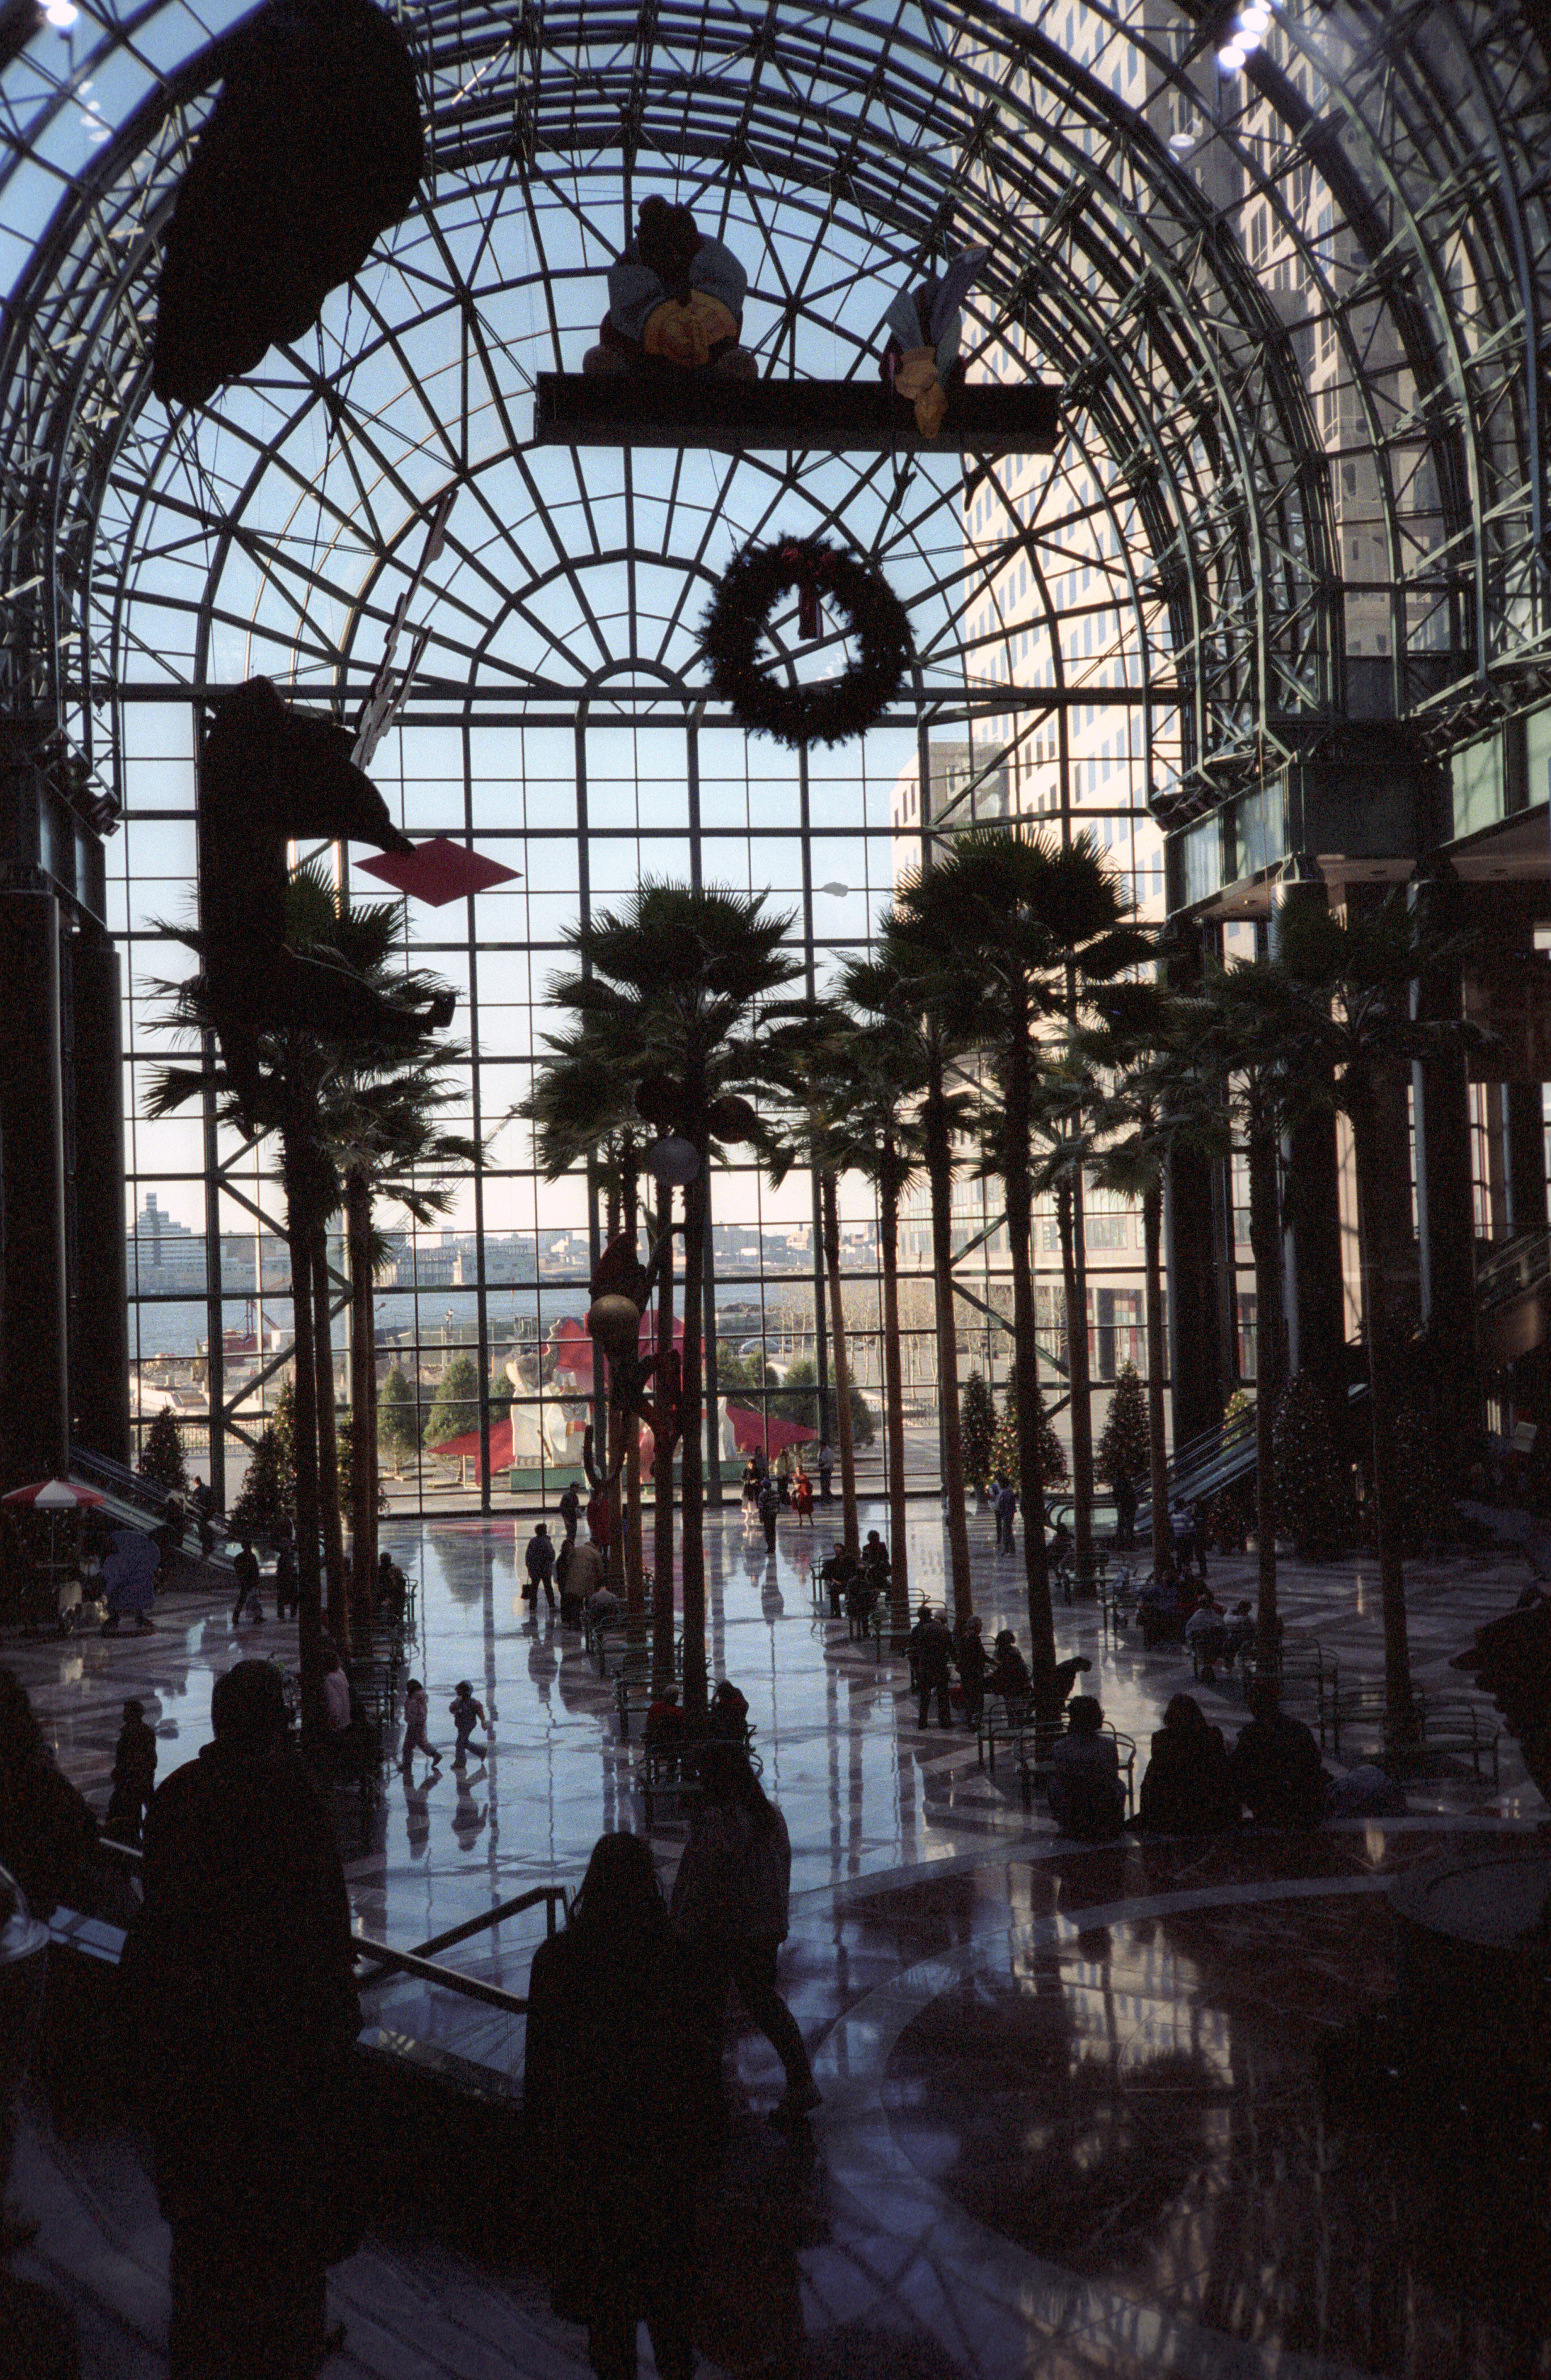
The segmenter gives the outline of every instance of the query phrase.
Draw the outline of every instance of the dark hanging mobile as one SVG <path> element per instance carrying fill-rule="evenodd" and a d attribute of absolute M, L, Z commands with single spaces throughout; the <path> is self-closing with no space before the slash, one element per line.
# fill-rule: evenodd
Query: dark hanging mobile
<path fill-rule="evenodd" d="M 794 748 L 839 743 L 861 735 L 879 720 L 898 690 L 914 648 L 905 608 L 875 565 L 824 540 L 785 538 L 763 548 L 749 542 L 733 558 L 702 622 L 700 649 L 710 671 L 712 691 L 728 703 L 740 725 Z M 788 683 L 758 660 L 759 647 L 779 599 L 793 589 L 798 593 L 800 633 L 810 642 L 819 635 L 821 604 L 843 613 L 846 632 L 855 642 L 858 656 L 841 677 L 803 684 Z"/>
<path fill-rule="evenodd" d="M 414 62 L 399 27 L 372 0 L 270 0 L 221 43 L 223 86 L 195 145 L 166 229 L 153 346 L 153 389 L 165 403 L 195 406 L 257 366 L 271 345 L 294 342 L 317 322 L 327 293 L 358 273 L 379 237 L 408 213 L 424 166 L 424 144 Z"/>

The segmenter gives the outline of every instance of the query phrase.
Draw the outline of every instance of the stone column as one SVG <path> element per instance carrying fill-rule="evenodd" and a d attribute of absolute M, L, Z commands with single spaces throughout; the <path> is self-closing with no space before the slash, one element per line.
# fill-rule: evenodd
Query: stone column
<path fill-rule="evenodd" d="M 66 1198 L 60 1013 L 60 905 L 52 892 L 31 888 L 0 892 L 0 1488 L 62 1475 L 67 1470 L 69 1433 Z"/>
<path fill-rule="evenodd" d="M 72 945 L 74 1035 L 76 1257 L 76 1325 L 71 1382 L 74 1430 L 81 1443 L 121 1463 L 130 1463 L 120 968 L 117 952 L 105 931 L 84 917 Z"/>
<path fill-rule="evenodd" d="M 1457 1038 L 1437 1054 L 1413 1063 L 1411 1074 L 1417 1213 L 1417 1257 L 1420 1312 L 1447 1408 L 1459 1399 L 1461 1416 L 1476 1412 L 1480 1393 L 1476 1342 L 1470 1114 L 1465 1054 Z M 1418 925 L 1439 935 L 1457 931 L 1464 920 L 1461 889 L 1451 863 L 1434 856 L 1421 865 L 1411 880 L 1410 899 Z M 1419 1020 L 1454 1021 L 1461 1015 L 1459 967 L 1452 963 L 1428 971 L 1413 987 L 1413 1013 Z"/>
<path fill-rule="evenodd" d="M 1335 1114 L 1332 1111 L 1300 1121 L 1284 1141 L 1284 1312 L 1288 1374 L 1306 1369 L 1326 1388 L 1334 1421 L 1338 1425 L 1346 1387 L 1345 1320 Z M 1312 854 L 1296 854 L 1284 864 L 1273 895 L 1272 941 L 1275 948 L 1278 920 L 1296 903 L 1326 906 L 1328 896 L 1323 877 Z"/>

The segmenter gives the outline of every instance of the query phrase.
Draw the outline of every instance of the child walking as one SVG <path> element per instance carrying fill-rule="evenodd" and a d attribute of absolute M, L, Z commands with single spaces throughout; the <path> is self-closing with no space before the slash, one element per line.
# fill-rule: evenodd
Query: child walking
<path fill-rule="evenodd" d="M 489 1727 L 482 1706 L 474 1696 L 470 1681 L 458 1682 L 455 1698 L 447 1706 L 454 1721 L 457 1738 L 452 1766 L 456 1768 L 464 1768 L 473 1730 L 476 1726 Z M 488 1753 L 488 1744 L 473 1745 L 476 1755 L 482 1761 Z"/>
<path fill-rule="evenodd" d="M 132 1698 L 123 1704 L 123 1725 L 116 1743 L 112 1792 L 104 1830 L 120 1841 L 137 1846 L 153 1790 L 158 1754 L 155 1731 L 145 1722 L 143 1703 Z"/>
<path fill-rule="evenodd" d="M 405 1736 L 400 1766 L 406 1775 L 409 1774 L 415 1751 L 422 1752 L 439 1768 L 443 1755 L 427 1741 L 428 1700 L 424 1686 L 412 1677 L 407 1683 L 405 1702 Z"/>

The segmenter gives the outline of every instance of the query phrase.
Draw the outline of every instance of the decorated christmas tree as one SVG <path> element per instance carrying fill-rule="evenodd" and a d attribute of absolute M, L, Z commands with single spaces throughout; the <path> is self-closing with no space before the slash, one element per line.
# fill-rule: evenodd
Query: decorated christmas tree
<path fill-rule="evenodd" d="M 964 1382 L 961 1400 L 961 1448 L 965 1481 L 978 1490 L 983 1490 L 995 1466 L 995 1451 L 998 1427 L 995 1401 L 991 1389 L 978 1371 L 971 1371 Z"/>
<path fill-rule="evenodd" d="M 1274 1435 L 1277 1531 L 1290 1540 L 1299 1560 L 1326 1561 L 1350 1544 L 1354 1531 L 1355 1516 L 1349 1472 L 1338 1452 L 1325 1392 L 1311 1374 L 1301 1368 L 1288 1384 L 1276 1421 Z"/>
<path fill-rule="evenodd" d="M 1204 1519 L 1209 1542 L 1225 1553 L 1242 1553 L 1256 1519 L 1256 1479 L 1252 1468 L 1246 1475 L 1227 1485 L 1211 1499 Z M 1229 1400 L 1223 1416 L 1226 1424 L 1252 1409 L 1253 1396 L 1247 1390 L 1240 1388 Z"/>
<path fill-rule="evenodd" d="M 348 1414 L 340 1418 L 336 1429 L 340 1509 L 345 1525 L 354 1534 L 360 1525 L 355 1508 L 353 1464 L 353 1434 L 356 1424 L 354 1415 Z M 388 1512 L 388 1500 L 385 1488 L 379 1473 L 377 1483 L 377 1511 L 379 1518 Z"/>
<path fill-rule="evenodd" d="M 274 1422 L 264 1427 L 250 1459 L 242 1489 L 230 1513 L 231 1525 L 235 1535 L 275 1542 L 287 1534 L 287 1522 L 294 1527 L 295 1466 L 288 1461 L 287 1445 Z"/>
<path fill-rule="evenodd" d="M 189 1485 L 179 1421 L 171 1408 L 165 1408 L 154 1416 L 144 1440 L 140 1467 L 143 1476 L 165 1490 L 177 1490 L 186 1493 Z"/>
<path fill-rule="evenodd" d="M 1045 1492 L 1066 1481 L 1068 1471 L 1066 1453 L 1044 1408 L 1043 1394 L 1036 1387 L 1038 1439 L 1041 1454 L 1041 1488 Z M 1020 1488 L 1018 1441 L 1015 1392 L 1009 1384 L 1004 1416 L 997 1426 L 993 1452 L 993 1472 L 1005 1475 L 1015 1488 Z"/>
<path fill-rule="evenodd" d="M 1127 1361 L 1117 1373 L 1105 1425 L 1095 1451 L 1095 1467 L 1099 1476 L 1114 1491 L 1122 1476 L 1136 1484 L 1149 1477 L 1151 1449 L 1145 1392 L 1134 1365 Z"/>
<path fill-rule="evenodd" d="M 1440 1455 L 1436 1435 L 1426 1412 L 1414 1395 L 1403 1398 L 1395 1421 L 1396 1471 L 1399 1492 L 1399 1518 L 1405 1553 L 1410 1557 L 1453 1538 L 1459 1531 L 1447 1467 Z"/>

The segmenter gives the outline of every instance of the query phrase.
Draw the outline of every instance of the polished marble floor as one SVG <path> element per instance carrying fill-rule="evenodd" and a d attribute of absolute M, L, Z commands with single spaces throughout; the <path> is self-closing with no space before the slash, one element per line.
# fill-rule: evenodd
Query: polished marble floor
<path fill-rule="evenodd" d="M 813 1615 L 790 1523 L 772 1564 L 734 1512 L 710 1522 L 712 1658 L 749 1696 L 768 1785 L 786 1811 L 794 1843 L 793 1928 L 782 1973 L 825 2095 L 812 2166 L 792 2158 L 763 2124 L 781 2078 L 763 2037 L 739 2030 L 728 2066 L 739 2122 L 700 2333 L 714 2371 L 937 2376 L 1105 2373 L 1502 2374 L 1551 2373 L 1544 2275 L 1468 2253 L 1470 2214 L 1449 2200 L 1470 2161 L 1404 2170 L 1417 2145 L 1381 2138 L 1321 2088 L 1319 2046 L 1392 1985 L 1386 1876 L 1439 1848 L 1537 1825 L 1543 1806 L 1506 1741 L 1500 1784 L 1459 1767 L 1411 1787 L 1410 1817 L 1283 1835 L 1080 1852 L 1021 1806 L 1006 1765 L 983 1776 L 968 1735 L 918 1730 L 902 1669 Z M 525 1615 L 516 1579 L 526 1526 L 440 1522 L 391 1541 L 421 1585 L 416 1663 L 437 1715 L 467 1674 L 496 1722 L 482 1767 L 390 1791 L 364 1829 L 352 1796 L 340 1803 L 352 1898 L 360 1928 L 408 1949 L 539 1881 L 574 1882 L 601 1828 L 641 1822 L 608 1694 L 575 1637 Z M 335 2277 L 351 2327 L 340 2374 L 578 2370 L 580 2335 L 550 2318 L 531 2280 L 372 2248 Z M 211 1682 L 239 1650 L 223 1604 L 202 1595 L 159 1611 L 157 1636 L 0 1647 L 26 1674 L 63 1766 L 101 1802 L 122 1696 L 140 1693 L 162 1738 L 163 1773 L 207 1740 Z M 1473 1627 L 1510 1605 L 1526 1573 L 1507 1559 L 1415 1566 L 1408 1577 L 1417 1681 L 1436 1686 Z M 92 2302 L 101 2371 L 157 2372 L 157 2224 L 117 2187 L 112 2273 Z M 1372 1568 L 1352 1562 L 1282 1573 L 1288 1624 L 1314 1631 L 1346 1679 L 1380 1670 L 1379 1620 Z M 1191 1669 L 1180 1652 L 1105 1646 L 1092 1606 L 1059 1614 L 1060 1650 L 1086 1654 L 1106 1713 L 1142 1745 Z M 449 1995 L 400 1985 L 373 1993 L 377 2021 L 514 2072 L 522 2027 Z M 87 2186 L 35 2140 L 31 2180 L 50 2209 L 32 2270 L 61 2277 Z M 468 1971 L 521 1990 L 537 1919 L 477 1937 L 445 1954 Z M 976 1601 L 988 1625 L 1020 1625 L 1020 1575 L 975 1521 Z M 942 1595 L 941 1520 L 923 1506 L 910 1522 L 912 1593 Z M 239 1645 L 294 1658 L 294 1632 L 271 1621 Z M 1230 1734 L 1243 1715 L 1232 1687 L 1200 1695 Z M 1253 1594 L 1252 1565 L 1223 1564 L 1219 1592 Z M 666 1880 L 684 1835 L 666 1825 L 653 1837 Z"/>

